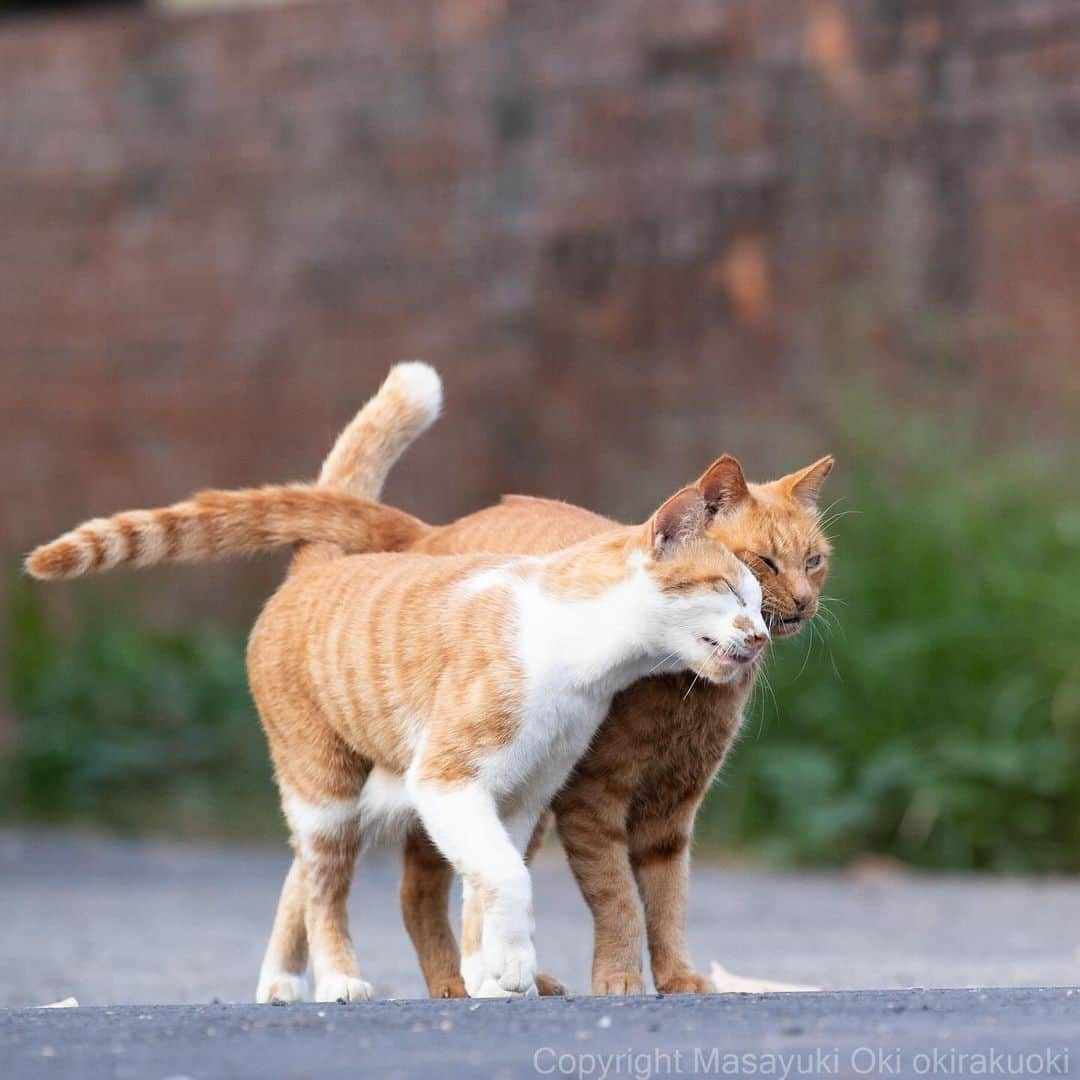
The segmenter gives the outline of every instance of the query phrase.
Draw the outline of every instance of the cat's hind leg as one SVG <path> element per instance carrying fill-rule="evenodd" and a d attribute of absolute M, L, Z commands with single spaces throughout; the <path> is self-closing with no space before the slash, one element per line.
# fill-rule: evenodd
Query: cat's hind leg
<path fill-rule="evenodd" d="M 359 798 L 340 799 L 314 803 L 289 794 L 284 800 L 284 809 L 293 833 L 297 856 L 302 868 L 305 897 L 305 924 L 315 983 L 315 1000 L 322 1002 L 349 1002 L 370 1000 L 373 995 L 372 986 L 361 977 L 348 926 L 347 901 L 356 858 L 362 846 Z"/>
<path fill-rule="evenodd" d="M 400 894 L 403 919 L 419 960 L 430 995 L 434 998 L 457 998 L 466 996 L 465 984 L 460 973 L 461 961 L 449 919 L 449 898 L 454 870 L 436 847 L 422 827 L 416 824 L 407 834 L 403 851 L 404 866 Z"/>
<path fill-rule="evenodd" d="M 304 1000 L 306 996 L 306 971 L 308 964 L 308 947 L 305 920 L 306 894 L 303 865 L 299 858 L 295 857 L 282 889 L 270 939 L 261 967 L 256 995 L 257 1003 L 290 1003 Z"/>

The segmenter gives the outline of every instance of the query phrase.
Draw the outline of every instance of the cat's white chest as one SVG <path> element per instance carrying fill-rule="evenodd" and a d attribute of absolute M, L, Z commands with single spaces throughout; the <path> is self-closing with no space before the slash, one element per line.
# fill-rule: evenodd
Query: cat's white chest
<path fill-rule="evenodd" d="M 583 755 L 610 706 L 610 696 L 558 690 L 548 685 L 533 687 L 526 696 L 514 738 L 485 764 L 484 770 L 490 787 L 516 804 L 542 809 L 562 786 L 575 764 Z"/>
<path fill-rule="evenodd" d="M 510 806 L 543 808 L 561 788 L 607 714 L 615 692 L 635 678 L 641 661 L 637 627 L 643 605 L 641 591 L 653 588 L 643 575 L 633 573 L 598 596 L 582 599 L 562 598 L 545 592 L 536 578 L 512 579 L 483 577 L 474 587 L 507 586 L 513 594 L 515 625 L 510 642 L 521 671 L 522 695 L 514 737 L 481 767 L 485 785 Z"/>

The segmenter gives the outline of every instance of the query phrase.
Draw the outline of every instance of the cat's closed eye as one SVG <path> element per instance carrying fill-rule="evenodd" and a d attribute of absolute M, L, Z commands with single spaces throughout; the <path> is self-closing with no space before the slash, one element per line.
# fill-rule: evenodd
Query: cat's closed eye
<path fill-rule="evenodd" d="M 775 575 L 779 575 L 779 570 L 777 564 L 771 559 L 760 554 L 756 554 L 755 557 L 761 562 Z"/>
<path fill-rule="evenodd" d="M 729 592 L 734 596 L 741 607 L 746 607 L 746 600 L 734 585 L 727 578 L 722 578 L 717 582 L 716 591 L 723 593 Z"/>

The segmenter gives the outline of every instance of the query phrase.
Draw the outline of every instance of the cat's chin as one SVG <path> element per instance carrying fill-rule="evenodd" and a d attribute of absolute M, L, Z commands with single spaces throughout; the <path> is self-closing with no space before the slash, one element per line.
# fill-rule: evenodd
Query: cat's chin
<path fill-rule="evenodd" d="M 743 659 L 726 658 L 722 660 L 715 660 L 705 665 L 691 667 L 692 673 L 699 678 L 715 685 L 725 685 L 735 680 L 752 666 L 752 658 Z"/>

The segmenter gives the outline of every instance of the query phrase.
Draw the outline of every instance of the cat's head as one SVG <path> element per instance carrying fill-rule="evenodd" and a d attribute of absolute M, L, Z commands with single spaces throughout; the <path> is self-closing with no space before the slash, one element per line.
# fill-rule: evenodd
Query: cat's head
<path fill-rule="evenodd" d="M 762 592 L 755 575 L 728 548 L 708 535 L 706 505 L 702 492 L 693 485 L 675 494 L 656 511 L 645 530 L 648 555 L 642 566 L 657 588 L 659 638 L 657 647 L 703 678 L 719 684 L 731 681 L 761 656 L 770 635 L 761 614 Z"/>
<path fill-rule="evenodd" d="M 739 461 L 726 454 L 711 465 L 696 483 L 706 505 L 706 528 L 709 535 L 729 548 L 756 575 L 763 593 L 762 611 L 773 637 L 793 636 L 817 613 L 820 593 L 828 573 L 831 548 L 819 524 L 818 501 L 823 483 L 833 468 L 834 459 L 827 455 L 803 469 L 766 484 L 747 483 Z"/>

